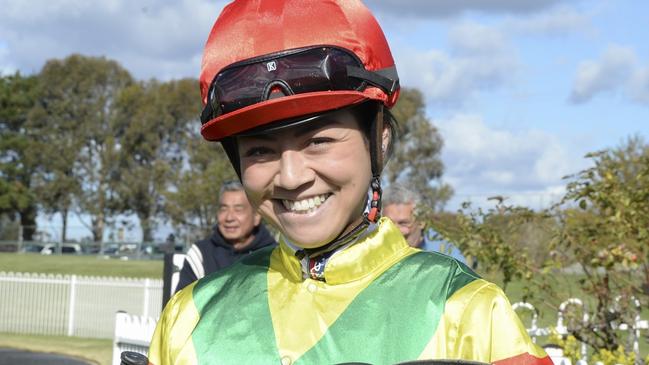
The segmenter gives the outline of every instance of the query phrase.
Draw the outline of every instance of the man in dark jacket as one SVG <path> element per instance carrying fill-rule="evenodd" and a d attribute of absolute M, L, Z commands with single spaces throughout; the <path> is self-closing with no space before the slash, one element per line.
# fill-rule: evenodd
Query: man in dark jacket
<path fill-rule="evenodd" d="M 217 224 L 214 228 L 212 235 L 208 238 L 197 242 L 191 246 L 187 253 L 186 259 L 180 272 L 179 280 L 176 291 L 209 274 L 229 266 L 241 257 L 246 255 L 258 249 L 276 244 L 275 240 L 261 222 L 260 216 L 253 208 L 249 202 L 241 184 L 237 181 L 232 181 L 222 184 L 219 195 L 219 205 L 217 217 Z"/>

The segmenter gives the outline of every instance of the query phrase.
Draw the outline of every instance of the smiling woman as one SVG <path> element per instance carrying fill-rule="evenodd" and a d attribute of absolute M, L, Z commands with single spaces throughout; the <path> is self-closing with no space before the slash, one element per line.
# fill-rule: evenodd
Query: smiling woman
<path fill-rule="evenodd" d="M 279 247 L 257 251 L 226 270 L 204 278 L 180 291 L 170 300 L 158 324 L 150 349 L 152 364 L 273 364 L 369 363 L 392 364 L 411 360 L 458 359 L 501 364 L 552 364 L 543 351 L 532 343 L 501 290 L 449 256 L 412 249 L 392 221 L 381 217 L 381 172 L 392 147 L 395 123 L 389 111 L 399 96 L 398 76 L 388 45 L 374 16 L 358 1 L 251 0 L 231 2 L 218 18 L 207 41 L 200 80 L 204 106 L 201 131 L 204 139 L 221 142 L 242 182 L 251 203 L 281 234 Z"/>
<path fill-rule="evenodd" d="M 372 174 L 370 167 L 370 153 L 360 123 L 370 121 L 361 121 L 350 111 L 346 109 L 327 115 L 322 120 L 270 132 L 257 136 L 243 136 L 238 139 L 238 150 L 241 157 L 242 180 L 251 201 L 268 220 L 282 232 L 287 239 L 303 248 L 316 248 L 331 242 L 339 236 L 343 227 L 343 235 L 362 222 L 362 215 Z"/>

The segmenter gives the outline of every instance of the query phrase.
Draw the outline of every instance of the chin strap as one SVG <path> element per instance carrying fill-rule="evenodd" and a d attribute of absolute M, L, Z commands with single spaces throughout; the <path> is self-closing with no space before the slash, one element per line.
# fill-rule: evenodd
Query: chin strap
<path fill-rule="evenodd" d="M 371 185 L 372 193 L 369 212 L 364 216 L 368 221 L 374 223 L 380 219 L 381 215 L 381 198 L 382 194 L 381 183 L 381 173 L 383 168 L 385 155 L 387 146 L 383 145 L 383 133 L 384 127 L 383 104 L 378 104 L 375 119 L 370 128 L 370 152 L 372 176 Z"/>
<path fill-rule="evenodd" d="M 325 253 L 333 251 L 349 243 L 355 239 L 361 232 L 369 226 L 369 221 L 363 216 L 363 220 L 355 227 L 347 233 L 340 236 L 329 243 L 323 246 L 318 247 L 309 249 L 309 248 L 302 249 L 295 252 L 295 256 L 301 261 L 304 257 L 314 258 L 319 256 Z"/>
<path fill-rule="evenodd" d="M 368 213 L 364 214 L 364 220 L 367 220 L 368 222 L 375 223 L 378 221 L 381 216 L 381 199 L 382 193 L 379 176 L 374 176 L 371 183 L 372 195 L 370 203 L 370 208 Z"/>

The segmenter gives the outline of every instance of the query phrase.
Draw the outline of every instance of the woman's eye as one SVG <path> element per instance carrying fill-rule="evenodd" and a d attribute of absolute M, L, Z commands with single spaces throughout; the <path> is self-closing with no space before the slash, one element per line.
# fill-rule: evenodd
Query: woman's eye
<path fill-rule="evenodd" d="M 316 138 L 312 138 L 309 142 L 310 145 L 319 146 L 324 144 L 329 143 L 333 141 L 331 138 L 322 137 L 318 137 Z"/>
<path fill-rule="evenodd" d="M 270 154 L 273 153 L 272 149 L 271 149 L 267 147 L 254 147 L 249 149 L 248 149 L 245 154 L 246 157 L 254 157 L 265 156 Z"/>

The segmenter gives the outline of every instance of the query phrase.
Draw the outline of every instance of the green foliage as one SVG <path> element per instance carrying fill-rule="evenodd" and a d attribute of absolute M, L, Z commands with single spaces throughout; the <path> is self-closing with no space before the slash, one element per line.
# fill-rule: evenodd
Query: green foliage
<path fill-rule="evenodd" d="M 36 197 L 32 189 L 32 182 L 38 158 L 35 149 L 31 147 L 31 142 L 25 133 L 25 127 L 27 112 L 34 106 L 37 81 L 36 77 L 32 76 L 25 77 L 17 73 L 13 75 L 0 76 L 0 211 L 13 221 L 18 215 L 20 224 L 26 227 L 23 231 L 23 238 L 31 241 L 34 230 L 36 214 Z"/>
<path fill-rule="evenodd" d="M 641 308 L 649 303 L 649 232 L 649 148 L 640 138 L 631 138 L 623 146 L 587 155 L 594 162 L 592 167 L 572 176 L 562 203 L 569 207 L 555 212 L 561 227 L 550 244 L 554 258 L 547 263 L 548 268 L 578 267 L 584 274 L 581 284 L 583 290 L 591 299 L 587 309 L 590 320 L 572 329 L 572 335 L 596 349 L 604 349 L 614 352 L 621 346 L 629 345 L 616 328 L 620 323 L 633 323 Z M 569 206 L 575 203 L 579 208 Z"/>
<path fill-rule="evenodd" d="M 582 358 L 581 351 L 581 346 L 579 342 L 574 336 L 570 335 L 564 337 L 560 335 L 553 329 L 549 337 L 549 343 L 555 344 L 559 346 L 563 349 L 563 353 L 564 357 L 569 358 L 572 363 L 576 363 L 578 360 Z"/>
<path fill-rule="evenodd" d="M 159 82 L 154 80 L 135 83 L 127 71 L 114 61 L 103 58 L 72 55 L 64 59 L 47 61 L 39 75 L 24 77 L 18 74 L 0 78 L 0 130 L 2 134 L 0 145 L 0 213 L 11 222 L 18 216 L 25 229 L 26 239 L 31 241 L 38 206 L 45 214 L 61 213 L 64 223 L 61 240 L 65 241 L 66 227 L 69 214 L 74 213 L 91 217 L 88 226 L 96 242 L 102 240 L 105 227 L 114 224 L 114 217 L 121 213 L 138 215 L 144 234 L 143 240 L 151 240 L 157 217 L 171 221 L 175 224 L 193 226 L 206 231 L 213 223 L 217 191 L 221 181 L 235 177 L 220 146 L 203 142 L 199 134 L 198 114 L 201 108 L 197 81 L 193 79 Z"/>
<path fill-rule="evenodd" d="M 192 241 L 209 235 L 216 222 L 216 218 L 218 207 L 218 196 L 219 190 L 224 181 L 237 178 L 221 145 L 213 142 L 206 142 L 197 136 L 188 139 L 189 168 L 179 171 L 174 177 L 175 190 L 166 192 L 167 203 L 165 207 L 166 212 L 181 231 L 181 226 L 187 240 Z"/>
<path fill-rule="evenodd" d="M 111 194 L 110 176 L 112 168 L 114 142 L 111 138 L 110 118 L 116 93 L 131 81 L 130 75 L 115 62 L 101 58 L 72 55 L 62 60 L 51 60 L 46 63 L 38 77 L 38 91 L 35 105 L 28 114 L 27 135 L 40 157 L 35 190 L 44 209 L 52 213 L 61 213 L 65 224 L 69 214 L 76 205 L 92 217 L 92 230 L 96 240 L 100 240 L 103 233 L 103 227 L 109 210 L 108 201 Z M 65 241 L 65 230 L 64 226 L 62 240 Z"/>
<path fill-rule="evenodd" d="M 426 218 L 431 226 L 445 238 L 457 244 L 467 257 L 477 257 L 481 274 L 498 271 L 505 286 L 512 281 L 524 280 L 527 284 L 523 299 L 535 293 L 541 293 L 545 305 L 558 310 L 559 304 L 568 298 L 560 285 L 561 275 L 568 272 L 578 275 L 579 292 L 585 303 L 584 309 L 565 313 L 570 335 L 563 344 L 570 347 L 570 341 L 586 343 L 604 363 L 632 363 L 633 359 L 628 353 L 633 339 L 627 332 L 617 329 L 622 323 L 633 324 L 640 311 L 649 304 L 649 196 L 649 146 L 637 137 L 630 139 L 620 147 L 589 154 L 593 166 L 570 177 L 562 203 L 547 211 L 533 212 L 525 208 L 504 205 L 501 197 L 495 197 L 496 207 L 489 209 L 472 209 L 468 203 L 455 215 L 442 215 L 429 212 Z"/>
<path fill-rule="evenodd" d="M 386 167 L 384 175 L 388 183 L 400 182 L 417 192 L 423 197 L 423 204 L 437 211 L 441 210 L 452 194 L 452 189 L 449 185 L 439 182 L 443 172 L 443 165 L 439 155 L 444 141 L 438 131 L 425 116 L 425 106 L 421 92 L 415 89 L 403 88 L 401 92 L 399 101 L 391 111 L 399 123 L 400 137 L 391 160 Z"/>
<path fill-rule="evenodd" d="M 124 90 L 117 99 L 115 122 L 117 132 L 116 137 L 120 140 L 119 167 L 118 171 L 120 184 L 117 193 L 124 211 L 134 213 L 138 216 L 143 232 L 143 241 L 151 241 L 154 224 L 154 218 L 164 212 L 166 191 L 178 190 L 171 183 L 175 174 L 183 169 L 186 157 L 187 139 L 187 129 L 197 129 L 199 124 L 197 118 L 200 108 L 197 82 L 192 78 L 164 83 L 153 81 L 134 84 Z"/>
<path fill-rule="evenodd" d="M 528 243 L 528 234 L 532 227 L 536 227 L 535 232 L 547 234 L 542 228 L 549 230 L 552 225 L 548 223 L 548 217 L 526 208 L 510 206 L 505 204 L 504 200 L 498 197 L 496 207 L 485 210 L 481 208 L 473 209 L 470 203 L 464 203 L 461 210 L 455 215 L 441 215 L 431 211 L 422 219 L 445 239 L 455 243 L 469 261 L 477 259 L 478 271 L 486 275 L 498 273 L 505 289 L 510 282 L 516 280 L 531 280 L 539 268 L 529 256 L 537 253 L 532 250 L 535 246 Z M 530 290 L 524 294 L 523 299 L 533 294 Z"/>

